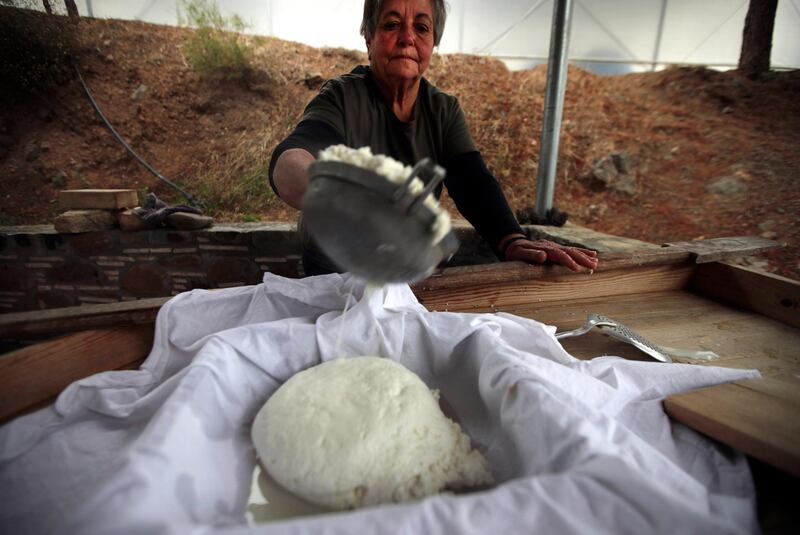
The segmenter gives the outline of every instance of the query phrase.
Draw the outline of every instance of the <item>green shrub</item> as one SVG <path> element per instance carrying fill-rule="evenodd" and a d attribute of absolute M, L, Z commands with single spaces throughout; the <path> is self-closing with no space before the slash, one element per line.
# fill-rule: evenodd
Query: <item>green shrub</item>
<path fill-rule="evenodd" d="M 45 14 L 28 9 L 20 9 L 12 7 L 0 7 L 0 98 L 11 102 L 23 99 L 34 93 L 46 93 L 73 75 L 70 66 L 70 59 L 80 49 L 76 25 L 65 17 Z"/>
<path fill-rule="evenodd" d="M 245 74 L 251 70 L 252 48 L 241 33 L 248 27 L 238 15 L 226 17 L 221 14 L 214 0 L 192 0 L 182 2 L 184 14 L 180 16 L 180 24 L 197 28 L 185 44 L 184 52 L 190 65 L 202 75 L 207 75 L 214 72 L 223 71 L 233 74 Z"/>

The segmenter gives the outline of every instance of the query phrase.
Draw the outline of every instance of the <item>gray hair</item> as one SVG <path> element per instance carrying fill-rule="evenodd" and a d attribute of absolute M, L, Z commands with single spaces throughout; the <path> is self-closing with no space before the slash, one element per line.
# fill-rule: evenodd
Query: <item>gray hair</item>
<path fill-rule="evenodd" d="M 385 0 L 365 0 L 364 5 L 364 9 L 360 32 L 365 38 L 371 38 L 374 34 L 378 23 L 378 19 L 382 10 Z M 430 0 L 433 9 L 434 37 L 434 45 L 438 46 L 440 42 L 444 29 L 446 18 L 447 4 L 445 0 Z"/>

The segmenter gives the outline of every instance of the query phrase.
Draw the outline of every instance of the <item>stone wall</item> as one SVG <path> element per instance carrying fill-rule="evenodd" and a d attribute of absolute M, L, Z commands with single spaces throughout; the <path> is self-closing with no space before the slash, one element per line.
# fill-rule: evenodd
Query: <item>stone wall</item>
<path fill-rule="evenodd" d="M 265 271 L 288 277 L 303 277 L 302 265 L 294 224 L 284 223 L 218 224 L 200 231 L 181 231 L 166 229 L 132 232 L 113 230 L 75 234 L 58 234 L 51 225 L 0 227 L 0 313 L 113 302 L 171 295 L 198 288 L 222 288 L 260 283 Z M 493 255 L 468 225 L 458 224 L 455 229 L 463 246 L 448 264 L 457 265 L 494 261 Z"/>
<path fill-rule="evenodd" d="M 260 283 L 264 270 L 290 277 L 303 276 L 293 224 L 266 224 L 219 225 L 199 231 L 179 231 L 166 229 L 132 232 L 113 230 L 75 234 L 58 234 L 51 225 L 0 228 L 0 311 L 20 311 L 139 299 L 147 297 L 168 296 L 196 288 L 220 288 Z"/>

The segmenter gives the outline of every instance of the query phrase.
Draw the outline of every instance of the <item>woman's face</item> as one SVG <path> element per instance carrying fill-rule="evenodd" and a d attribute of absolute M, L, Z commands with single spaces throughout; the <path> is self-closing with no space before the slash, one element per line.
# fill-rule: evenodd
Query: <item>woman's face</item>
<path fill-rule="evenodd" d="M 367 39 L 367 47 L 370 54 L 370 64 L 374 74 L 385 82 L 398 83 L 419 79 L 428 67 L 434 44 L 434 28 L 433 13 L 430 0 L 387 0 L 383 7 L 373 36 Z"/>

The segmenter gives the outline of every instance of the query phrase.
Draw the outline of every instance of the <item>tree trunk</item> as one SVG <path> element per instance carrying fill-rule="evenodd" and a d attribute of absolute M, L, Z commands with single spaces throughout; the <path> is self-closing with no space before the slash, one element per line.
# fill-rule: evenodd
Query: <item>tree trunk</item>
<path fill-rule="evenodd" d="M 75 0 L 65 0 L 65 4 L 68 16 L 77 18 L 79 15 L 78 9 Z"/>
<path fill-rule="evenodd" d="M 50 15 L 52 14 L 52 9 L 50 5 L 49 0 L 43 0 L 43 6 L 45 10 L 46 13 Z"/>
<path fill-rule="evenodd" d="M 753 79 L 764 73 L 768 72 L 770 68 L 770 59 L 774 25 L 778 0 L 750 0 L 745 22 L 743 33 L 742 45 L 738 68 L 747 77 Z"/>

